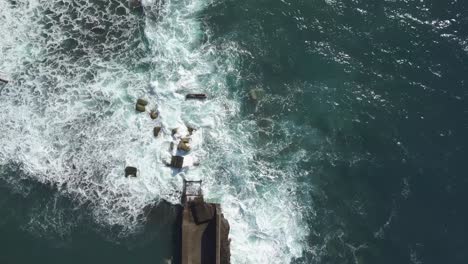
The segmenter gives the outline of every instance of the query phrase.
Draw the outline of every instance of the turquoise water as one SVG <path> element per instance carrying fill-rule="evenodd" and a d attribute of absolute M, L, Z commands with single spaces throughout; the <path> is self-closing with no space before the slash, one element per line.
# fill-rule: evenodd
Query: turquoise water
<path fill-rule="evenodd" d="M 172 254 L 174 239 L 174 212 L 163 200 L 178 204 L 183 179 L 203 179 L 206 199 L 221 203 L 231 226 L 232 263 L 465 263 L 467 258 L 466 225 L 466 134 L 468 128 L 466 80 L 468 47 L 467 6 L 461 1 L 261 1 L 145 0 L 142 8 L 130 8 L 127 1 L 78 0 L 74 1 L 0 1 L 0 70 L 9 74 L 14 81 L 0 90 L 0 205 L 0 263 L 166 263 Z M 201 167 L 176 173 L 163 166 L 171 139 L 170 129 L 186 124 L 197 127 L 193 157 L 201 162 Z M 134 101 L 141 96 L 150 99 L 150 107 L 159 110 L 161 117 L 157 122 L 166 128 L 165 135 L 157 139 L 152 138 L 153 120 L 134 112 Z M 206 92 L 211 97 L 205 103 L 183 101 L 186 92 Z M 141 169 L 138 179 L 125 179 L 122 174 L 124 165 L 133 165 Z M 159 204 L 148 221 L 148 206 Z"/>

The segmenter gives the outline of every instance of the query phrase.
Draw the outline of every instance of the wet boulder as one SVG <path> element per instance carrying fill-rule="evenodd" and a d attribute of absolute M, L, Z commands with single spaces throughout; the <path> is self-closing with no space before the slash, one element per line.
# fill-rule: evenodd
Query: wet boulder
<path fill-rule="evenodd" d="M 194 134 L 193 133 L 196 129 L 192 127 L 188 126 L 187 129 L 190 135 Z"/>
<path fill-rule="evenodd" d="M 189 151 L 191 150 L 190 146 L 187 141 L 187 143 L 186 143 L 182 141 L 180 141 L 180 143 L 178 145 L 178 149 L 184 151 L 188 152 Z"/>
<path fill-rule="evenodd" d="M 140 99 L 137 100 L 137 104 L 144 106 L 147 106 L 148 105 L 148 101 L 140 98 Z"/>
<path fill-rule="evenodd" d="M 184 159 L 182 156 L 172 156 L 170 166 L 176 168 L 181 168 L 183 167 L 183 163 Z"/>
<path fill-rule="evenodd" d="M 194 99 L 203 100 L 207 98 L 207 95 L 206 94 L 198 93 L 196 94 L 188 94 L 186 95 L 186 99 Z"/>
<path fill-rule="evenodd" d="M 137 169 L 136 167 L 128 166 L 125 169 L 125 177 L 137 177 Z"/>
<path fill-rule="evenodd" d="M 152 120 L 153 118 L 153 120 L 159 117 L 157 116 L 159 115 L 157 111 L 153 110 L 150 112 L 150 116 Z"/>
<path fill-rule="evenodd" d="M 159 134 L 161 130 L 161 127 L 154 127 L 153 131 L 154 137 L 158 137 Z"/>
<path fill-rule="evenodd" d="M 145 112 L 146 110 L 145 106 L 140 104 L 136 104 L 136 109 L 135 107 L 136 111 L 141 112 Z"/>

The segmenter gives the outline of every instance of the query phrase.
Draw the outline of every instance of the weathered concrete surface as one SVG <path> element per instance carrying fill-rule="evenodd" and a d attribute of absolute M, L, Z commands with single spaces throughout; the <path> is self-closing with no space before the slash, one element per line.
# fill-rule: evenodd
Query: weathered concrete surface
<path fill-rule="evenodd" d="M 230 255 L 228 233 L 229 235 L 229 225 L 223 215 L 219 204 L 206 203 L 202 200 L 194 200 L 186 203 L 182 212 L 181 239 L 181 264 L 230 264 Z"/>

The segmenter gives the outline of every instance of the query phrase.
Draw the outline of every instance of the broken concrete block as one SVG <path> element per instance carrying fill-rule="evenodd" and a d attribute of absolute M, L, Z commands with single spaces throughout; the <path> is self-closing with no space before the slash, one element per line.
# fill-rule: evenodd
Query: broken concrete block
<path fill-rule="evenodd" d="M 187 129 L 190 135 L 194 134 L 193 133 L 196 129 L 193 128 L 188 126 Z"/>
<path fill-rule="evenodd" d="M 125 169 L 125 177 L 131 176 L 132 177 L 136 177 L 137 175 L 137 168 L 129 166 L 128 165 Z"/>
<path fill-rule="evenodd" d="M 186 99 L 197 99 L 202 100 L 207 98 L 207 95 L 205 94 L 199 93 L 197 94 L 188 94 L 186 95 Z"/>
<path fill-rule="evenodd" d="M 175 168 L 181 168 L 183 167 L 183 163 L 184 159 L 182 156 L 172 156 L 171 161 L 171 166 Z"/>
<path fill-rule="evenodd" d="M 146 106 L 148 103 L 149 102 L 143 99 L 138 99 L 137 102 L 137 104 L 144 106 Z"/>
<path fill-rule="evenodd" d="M 181 150 L 185 151 L 187 152 L 191 150 L 191 149 L 188 143 L 184 143 L 182 140 L 178 145 L 178 149 Z"/>
<path fill-rule="evenodd" d="M 159 134 L 161 130 L 161 127 L 154 127 L 153 132 L 154 136 L 157 137 L 158 137 Z"/>
<path fill-rule="evenodd" d="M 145 112 L 146 111 L 145 106 L 140 104 L 136 104 L 136 111 L 141 112 Z"/>
<path fill-rule="evenodd" d="M 150 113 L 151 120 L 152 119 L 156 119 L 158 116 L 159 115 L 157 111 L 152 110 Z"/>

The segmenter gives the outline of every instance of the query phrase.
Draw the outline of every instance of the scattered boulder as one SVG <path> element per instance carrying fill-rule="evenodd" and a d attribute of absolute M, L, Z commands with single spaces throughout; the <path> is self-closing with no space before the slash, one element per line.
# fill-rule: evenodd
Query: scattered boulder
<path fill-rule="evenodd" d="M 187 129 L 190 135 L 194 134 L 192 133 L 197 129 L 192 128 L 194 127 L 189 127 L 188 125 Z"/>
<path fill-rule="evenodd" d="M 137 177 L 137 168 L 129 166 L 128 165 L 125 169 L 125 177 L 131 176 L 132 177 Z"/>
<path fill-rule="evenodd" d="M 153 110 L 150 112 L 150 115 L 151 119 L 156 119 L 158 116 L 159 115 L 157 111 Z"/>
<path fill-rule="evenodd" d="M 196 94 L 188 94 L 186 95 L 186 99 L 196 99 L 203 100 L 207 98 L 207 95 L 206 94 L 198 93 Z"/>
<path fill-rule="evenodd" d="M 159 134 L 161 130 L 161 127 L 154 127 L 153 131 L 154 137 L 158 137 Z"/>
<path fill-rule="evenodd" d="M 176 128 L 172 129 L 172 135 L 173 137 L 176 133 L 177 135 L 178 129 L 179 128 Z"/>
<path fill-rule="evenodd" d="M 182 156 L 172 156 L 171 161 L 171 162 L 170 166 L 176 168 L 181 168 L 183 167 L 183 163 L 184 159 Z"/>
<path fill-rule="evenodd" d="M 181 142 L 185 143 L 189 143 L 190 142 L 190 138 L 188 137 L 184 137 L 186 138 L 182 138 L 181 141 Z"/>
<path fill-rule="evenodd" d="M 146 111 L 145 106 L 140 104 L 136 104 L 136 111 L 141 112 L 145 112 Z"/>
<path fill-rule="evenodd" d="M 148 105 L 148 101 L 145 100 L 140 98 L 140 99 L 137 100 L 137 104 L 144 106 Z"/>
<path fill-rule="evenodd" d="M 188 142 L 186 143 L 182 141 L 180 141 L 180 143 L 178 145 L 178 149 L 181 150 L 182 150 L 187 152 L 191 150 L 190 146 L 189 146 Z"/>

